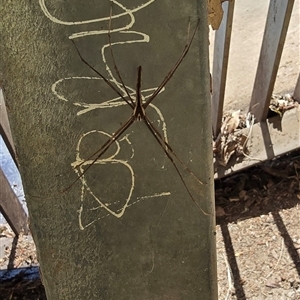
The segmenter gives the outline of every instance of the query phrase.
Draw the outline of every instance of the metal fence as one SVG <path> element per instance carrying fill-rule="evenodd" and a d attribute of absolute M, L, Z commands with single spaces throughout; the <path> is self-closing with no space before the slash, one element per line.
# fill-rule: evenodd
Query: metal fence
<path fill-rule="evenodd" d="M 224 15 L 220 26 L 215 35 L 212 77 L 212 123 L 214 140 L 215 160 L 215 178 L 220 178 L 244 168 L 275 157 L 300 147 L 300 112 L 297 100 L 300 104 L 300 73 L 291 99 L 279 99 L 276 104 L 272 104 L 272 94 L 292 12 L 294 4 L 294 0 L 286 0 L 282 1 L 270 0 L 262 44 L 254 83 L 250 99 L 248 115 L 244 119 L 239 116 L 228 116 L 224 119 L 224 99 L 232 30 L 235 1 L 227 1 L 223 3 Z M 233 126 L 232 122 L 236 123 L 237 119 L 247 124 L 246 129 L 234 130 L 239 125 Z M 277 109 L 271 105 L 279 105 L 276 116 L 269 118 L 269 111 Z M 299 56 L 296 60 L 298 64 Z M 235 130 L 235 133 L 229 132 Z"/>

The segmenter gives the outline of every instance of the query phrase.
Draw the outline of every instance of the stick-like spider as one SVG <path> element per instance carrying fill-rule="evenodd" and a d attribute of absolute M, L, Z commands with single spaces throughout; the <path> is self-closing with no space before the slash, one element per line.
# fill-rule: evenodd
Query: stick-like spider
<path fill-rule="evenodd" d="M 204 215 L 209 215 L 199 205 L 190 191 L 176 163 L 179 163 L 188 173 L 194 177 L 199 184 L 203 184 L 175 153 L 175 152 L 159 131 L 152 123 L 148 117 L 146 112 L 148 107 L 170 80 L 187 54 L 193 41 L 194 37 L 199 26 L 199 20 L 198 20 L 190 38 L 187 42 L 182 53 L 175 64 L 149 98 L 143 102 L 141 92 L 142 70 L 141 66 L 137 66 L 137 78 L 135 94 L 135 100 L 129 92 L 124 82 L 116 65 L 111 45 L 111 40 L 110 29 L 108 35 L 111 55 L 115 71 L 122 87 L 128 97 L 126 97 L 103 75 L 86 60 L 82 55 L 73 40 L 72 41 L 82 62 L 92 70 L 132 109 L 132 114 L 124 124 L 110 136 L 107 140 L 97 151 L 90 155 L 83 161 L 77 164 L 73 168 L 77 170 L 78 177 L 74 182 L 61 192 L 65 192 L 71 188 L 78 180 L 82 178 L 85 174 L 107 151 L 131 126 L 135 121 L 143 122 L 149 130 L 163 150 L 165 154 L 171 162 L 180 178 L 181 181 L 190 197 Z M 84 170 L 80 168 L 86 161 L 91 161 Z M 111 28 L 111 19 L 110 17 L 109 28 Z"/>

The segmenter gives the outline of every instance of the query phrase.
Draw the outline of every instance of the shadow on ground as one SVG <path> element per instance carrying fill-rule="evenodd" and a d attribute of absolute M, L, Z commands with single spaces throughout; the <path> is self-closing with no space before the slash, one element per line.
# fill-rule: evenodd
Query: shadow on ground
<path fill-rule="evenodd" d="M 267 162 L 224 179 L 216 181 L 215 187 L 216 193 L 216 201 L 217 223 L 220 227 L 226 253 L 227 259 L 232 276 L 235 299 L 242 300 L 247 298 L 244 289 L 244 281 L 240 273 L 239 265 L 237 261 L 238 255 L 233 245 L 232 238 L 228 227 L 230 223 L 236 223 L 246 219 L 255 218 L 264 215 L 271 215 L 289 255 L 300 278 L 300 257 L 298 252 L 299 248 L 295 244 L 290 235 L 286 225 L 279 212 L 288 209 L 295 207 L 300 204 L 300 149 L 273 161 Z M 296 286 L 299 293 L 300 279 Z"/>

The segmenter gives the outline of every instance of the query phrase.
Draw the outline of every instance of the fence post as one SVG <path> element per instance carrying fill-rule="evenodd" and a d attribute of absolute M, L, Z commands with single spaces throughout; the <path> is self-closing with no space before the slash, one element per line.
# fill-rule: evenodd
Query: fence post
<path fill-rule="evenodd" d="M 16 142 L 33 235 L 37 246 L 42 276 L 48 299 L 127 299 L 217 299 L 214 209 L 208 52 L 208 31 L 205 1 L 145 1 L 137 5 L 129 1 L 88 1 L 72 1 L 72 8 L 61 1 L 35 1 L 19 0 L 8 2 L 1 8 L 5 17 L 2 21 L 3 33 L 1 68 L 4 72 L 12 127 Z M 135 122 L 112 144 L 104 155 L 93 161 L 98 154 L 92 155 L 131 118 L 133 111 L 138 66 L 142 66 L 141 95 L 145 103 L 174 66 L 196 29 L 196 34 L 189 50 L 175 73 L 148 107 L 139 107 L 141 114 L 144 108 L 150 122 Z M 82 61 L 70 39 L 77 45 L 80 54 L 90 66 Z M 91 68 L 105 75 L 107 82 L 100 78 Z M 180 177 L 168 155 L 173 158 L 182 177 Z M 150 132 L 149 127 L 158 128 L 154 135 Z M 156 139 L 168 141 L 170 148 L 164 142 L 158 143 Z M 107 26 L 111 26 L 109 42 Z M 122 86 L 119 72 L 124 82 Z M 84 176 L 78 177 L 85 170 Z"/>

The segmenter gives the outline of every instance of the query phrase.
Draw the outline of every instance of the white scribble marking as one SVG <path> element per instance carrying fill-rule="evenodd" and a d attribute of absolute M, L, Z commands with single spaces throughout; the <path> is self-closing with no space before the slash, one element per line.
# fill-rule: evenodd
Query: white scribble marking
<path fill-rule="evenodd" d="M 82 184 L 81 199 L 82 203 L 84 199 L 84 194 L 85 190 L 99 203 L 100 207 L 106 210 L 112 215 L 118 218 L 122 217 L 126 209 L 131 198 L 134 187 L 134 173 L 132 168 L 127 162 L 123 160 L 115 159 L 115 157 L 120 151 L 120 146 L 118 141 L 115 141 L 117 148 L 116 152 L 107 158 L 100 158 L 96 161 L 92 160 L 85 160 L 81 158 L 80 153 L 80 147 L 83 139 L 90 134 L 95 133 L 103 134 L 109 138 L 111 138 L 111 135 L 105 132 L 101 131 L 94 130 L 86 133 L 82 135 L 78 142 L 76 150 L 76 159 L 71 165 L 76 174 L 80 177 L 80 180 Z M 86 180 L 85 175 L 82 175 L 84 171 L 84 167 L 88 166 L 93 163 L 94 165 L 101 164 L 120 164 L 124 166 L 129 169 L 130 175 L 130 179 L 131 183 L 128 195 L 121 209 L 120 208 L 118 213 L 110 209 L 108 205 L 103 202 L 103 200 L 100 200 L 91 189 L 87 181 Z"/>
<path fill-rule="evenodd" d="M 116 158 L 120 151 L 120 146 L 119 141 L 125 140 L 131 146 L 132 152 L 130 159 L 134 157 L 134 149 L 129 139 L 129 134 L 126 135 L 118 141 L 115 141 L 117 148 L 116 152 L 107 158 L 101 158 L 96 161 L 82 159 L 80 153 L 81 144 L 84 138 L 91 134 L 101 134 L 107 137 L 113 136 L 105 131 L 91 130 L 81 135 L 78 142 L 75 153 L 76 160 L 70 165 L 81 181 L 81 205 L 78 211 L 79 215 L 79 226 L 82 230 L 104 217 L 113 216 L 120 219 L 124 214 L 127 208 L 138 203 L 142 200 L 157 197 L 162 197 L 169 196 L 171 192 L 164 192 L 148 196 L 138 197 L 136 201 L 132 202 L 131 199 L 135 184 L 134 177 L 134 171 L 131 165 L 125 160 Z M 118 14 L 88 20 L 76 21 L 71 21 L 61 20 L 51 14 L 46 5 L 46 0 L 39 0 L 40 7 L 47 18 L 55 23 L 66 26 L 81 25 L 95 23 L 104 23 L 106 27 L 107 21 L 123 17 L 129 16 L 129 23 L 121 27 L 104 30 L 81 31 L 72 33 L 68 39 L 75 39 L 93 35 L 99 35 L 113 33 L 122 35 L 127 34 L 133 35 L 137 38 L 131 40 L 114 42 L 110 44 L 103 45 L 101 49 L 101 57 L 108 74 L 108 80 L 118 88 L 123 96 L 127 96 L 126 91 L 120 82 L 114 76 L 108 64 L 105 53 L 105 50 L 116 45 L 120 45 L 138 43 L 149 43 L 150 38 L 147 34 L 136 31 L 129 31 L 135 23 L 135 18 L 134 14 L 155 2 L 157 0 L 150 0 L 134 8 L 129 9 L 119 2 L 115 0 L 109 0 L 124 11 Z M 82 175 L 85 167 L 91 164 L 99 165 L 110 164 L 118 164 L 128 169 L 130 176 L 130 184 L 128 194 L 125 199 L 120 200 L 113 203 L 108 199 L 103 200 L 96 196 L 90 187 L 85 175 Z M 109 109 L 127 105 L 121 97 L 116 97 L 99 103 L 73 102 L 74 106 L 82 108 L 77 114 L 78 117 L 86 114 L 96 109 Z M 94 210 L 107 211 L 106 215 L 101 214 L 101 217 L 97 218 L 86 225 L 83 225 L 82 217 L 84 210 L 84 197 L 85 193 L 90 194 L 98 205 L 90 210 Z M 98 77 L 77 76 L 58 79 L 52 86 L 52 93 L 61 101 L 67 102 L 72 100 L 62 92 L 58 92 L 60 85 L 67 81 L 104 80 Z M 157 106 L 151 104 L 148 106 L 155 110 L 158 116 L 158 121 L 166 141 L 168 142 L 167 131 L 167 127 L 162 113 Z M 146 101 L 153 93 L 157 87 L 141 90 L 142 97 L 142 101 Z M 132 98 L 135 99 L 135 89 L 127 85 L 126 88 Z M 114 210 L 110 207 L 115 204 L 119 204 L 122 203 L 121 208 Z M 165 91 L 164 87 L 160 92 Z"/>
<path fill-rule="evenodd" d="M 60 20 L 53 16 L 52 15 L 47 8 L 45 2 L 45 0 L 39 0 L 39 2 L 40 6 L 46 17 L 50 19 L 53 22 L 58 24 L 70 26 L 75 25 L 80 25 L 99 22 L 108 21 L 110 18 L 110 16 L 94 19 L 82 21 L 73 21 L 75 22 L 68 21 L 64 21 Z M 124 9 L 124 12 L 116 15 L 111 15 L 111 19 L 119 18 L 138 11 L 146 7 L 152 3 L 156 1 L 157 0 L 151 0 L 135 8 L 131 9 L 127 9 L 121 4 L 117 1 L 113 0 L 108 0 L 111 2 L 116 4 Z M 131 28 L 129 27 L 130 28 L 125 28 L 127 29 Z M 106 33 L 108 32 L 107 30 Z"/>
<path fill-rule="evenodd" d="M 84 209 L 83 208 L 83 203 L 81 203 L 81 205 L 79 209 L 78 208 L 79 226 L 81 230 L 83 230 L 91 225 L 97 221 L 111 216 L 109 213 L 94 220 L 90 222 L 85 225 L 83 225 L 82 220 L 82 213 Z M 126 207 L 128 208 L 140 202 L 140 201 L 154 198 L 170 196 L 172 194 L 169 192 L 164 192 L 160 193 L 157 193 L 152 195 L 140 197 L 137 197 L 137 200 L 133 202 L 132 202 Z M 91 210 L 96 210 L 102 207 L 99 207 L 101 206 L 90 209 Z M 117 201 L 113 203 L 111 203 L 111 205 L 120 203 Z"/>
<path fill-rule="evenodd" d="M 134 147 L 133 149 L 132 144 L 130 140 L 129 139 L 129 134 L 127 134 L 122 137 L 124 138 L 119 139 L 120 143 L 122 141 L 126 141 L 131 147 L 132 154 L 131 154 L 130 158 L 131 160 L 134 156 L 135 152 L 134 151 Z"/>

